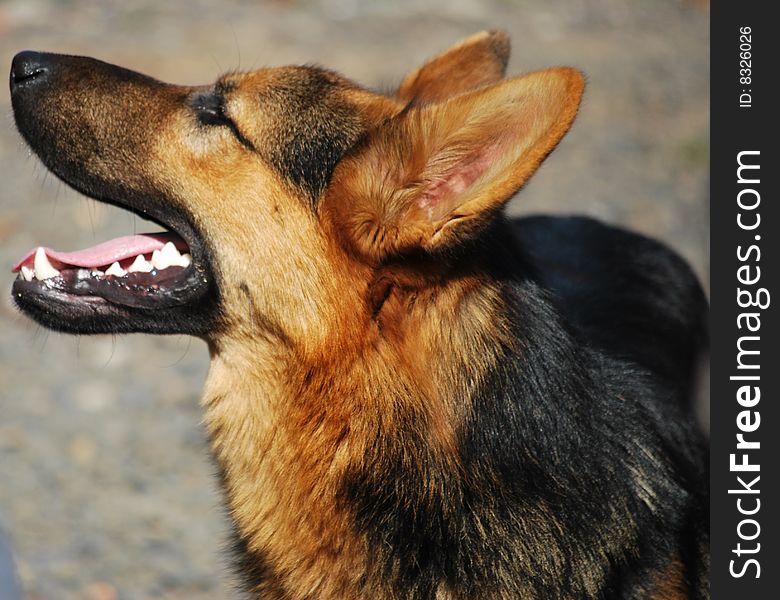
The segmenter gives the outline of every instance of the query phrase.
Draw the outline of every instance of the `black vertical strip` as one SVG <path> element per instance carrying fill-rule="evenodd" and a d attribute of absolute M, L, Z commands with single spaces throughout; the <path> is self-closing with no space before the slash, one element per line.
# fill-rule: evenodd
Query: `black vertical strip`
<path fill-rule="evenodd" d="M 778 97 L 777 75 L 780 32 L 771 2 L 737 2 L 721 0 L 712 4 L 711 70 L 712 284 L 711 308 L 712 330 L 711 476 L 712 584 L 713 598 L 727 600 L 746 598 L 753 600 L 777 598 L 780 587 L 780 533 L 778 527 L 780 464 L 780 375 L 778 313 L 780 302 L 780 209 L 780 163 L 778 159 Z"/>

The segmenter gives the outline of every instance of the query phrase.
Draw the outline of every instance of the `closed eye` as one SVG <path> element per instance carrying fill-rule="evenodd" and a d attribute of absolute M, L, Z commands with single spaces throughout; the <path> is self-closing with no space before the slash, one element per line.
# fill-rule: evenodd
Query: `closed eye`
<path fill-rule="evenodd" d="M 192 97 L 190 102 L 192 109 L 200 123 L 205 126 L 224 126 L 228 127 L 236 139 L 244 146 L 251 151 L 255 151 L 253 144 L 244 136 L 236 124 L 227 114 L 225 110 L 224 98 L 220 93 L 213 91 L 199 93 Z"/>
<path fill-rule="evenodd" d="M 229 117 L 225 114 L 224 107 L 223 98 L 219 95 L 213 92 L 206 92 L 198 94 L 192 98 L 192 108 L 201 124 L 208 126 L 231 126 L 232 123 Z"/>

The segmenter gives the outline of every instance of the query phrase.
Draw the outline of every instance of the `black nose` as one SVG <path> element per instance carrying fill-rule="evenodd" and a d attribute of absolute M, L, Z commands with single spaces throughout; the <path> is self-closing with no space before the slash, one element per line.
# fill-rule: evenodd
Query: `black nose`
<path fill-rule="evenodd" d="M 10 83 L 11 89 L 22 84 L 27 84 L 35 80 L 43 80 L 50 71 L 50 65 L 46 58 L 47 55 L 33 51 L 24 51 L 17 54 L 12 61 L 10 76 Z"/>

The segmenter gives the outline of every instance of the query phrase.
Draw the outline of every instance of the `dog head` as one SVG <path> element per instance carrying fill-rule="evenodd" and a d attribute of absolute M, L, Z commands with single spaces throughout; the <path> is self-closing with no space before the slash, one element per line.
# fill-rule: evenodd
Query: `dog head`
<path fill-rule="evenodd" d="M 215 341 L 225 336 L 271 337 L 295 345 L 314 344 L 351 325 L 374 323 L 393 286 L 403 289 L 445 279 L 459 247 L 478 237 L 567 131 L 576 113 L 583 87 L 582 75 L 570 68 L 556 68 L 503 80 L 509 49 L 503 33 L 475 35 L 409 74 L 393 95 L 373 93 L 330 71 L 314 67 L 287 67 L 224 75 L 213 86 L 177 87 L 89 58 L 25 52 L 14 58 L 11 74 L 11 96 L 18 129 L 47 167 L 66 183 L 90 197 L 128 209 L 169 229 L 169 233 L 125 238 L 70 254 L 41 248 L 20 260 L 13 294 L 19 307 L 47 327 L 75 333 L 123 332 L 188 333 Z"/>

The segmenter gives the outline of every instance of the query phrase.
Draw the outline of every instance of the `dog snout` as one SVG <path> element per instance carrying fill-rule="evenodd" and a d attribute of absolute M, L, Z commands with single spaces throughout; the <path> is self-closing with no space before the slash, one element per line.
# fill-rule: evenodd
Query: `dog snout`
<path fill-rule="evenodd" d="M 32 51 L 24 51 L 17 54 L 12 61 L 10 76 L 10 86 L 12 91 L 17 87 L 21 85 L 27 85 L 34 81 L 39 81 L 45 78 L 52 69 L 51 61 L 47 60 L 47 55 L 43 53 Z"/>

